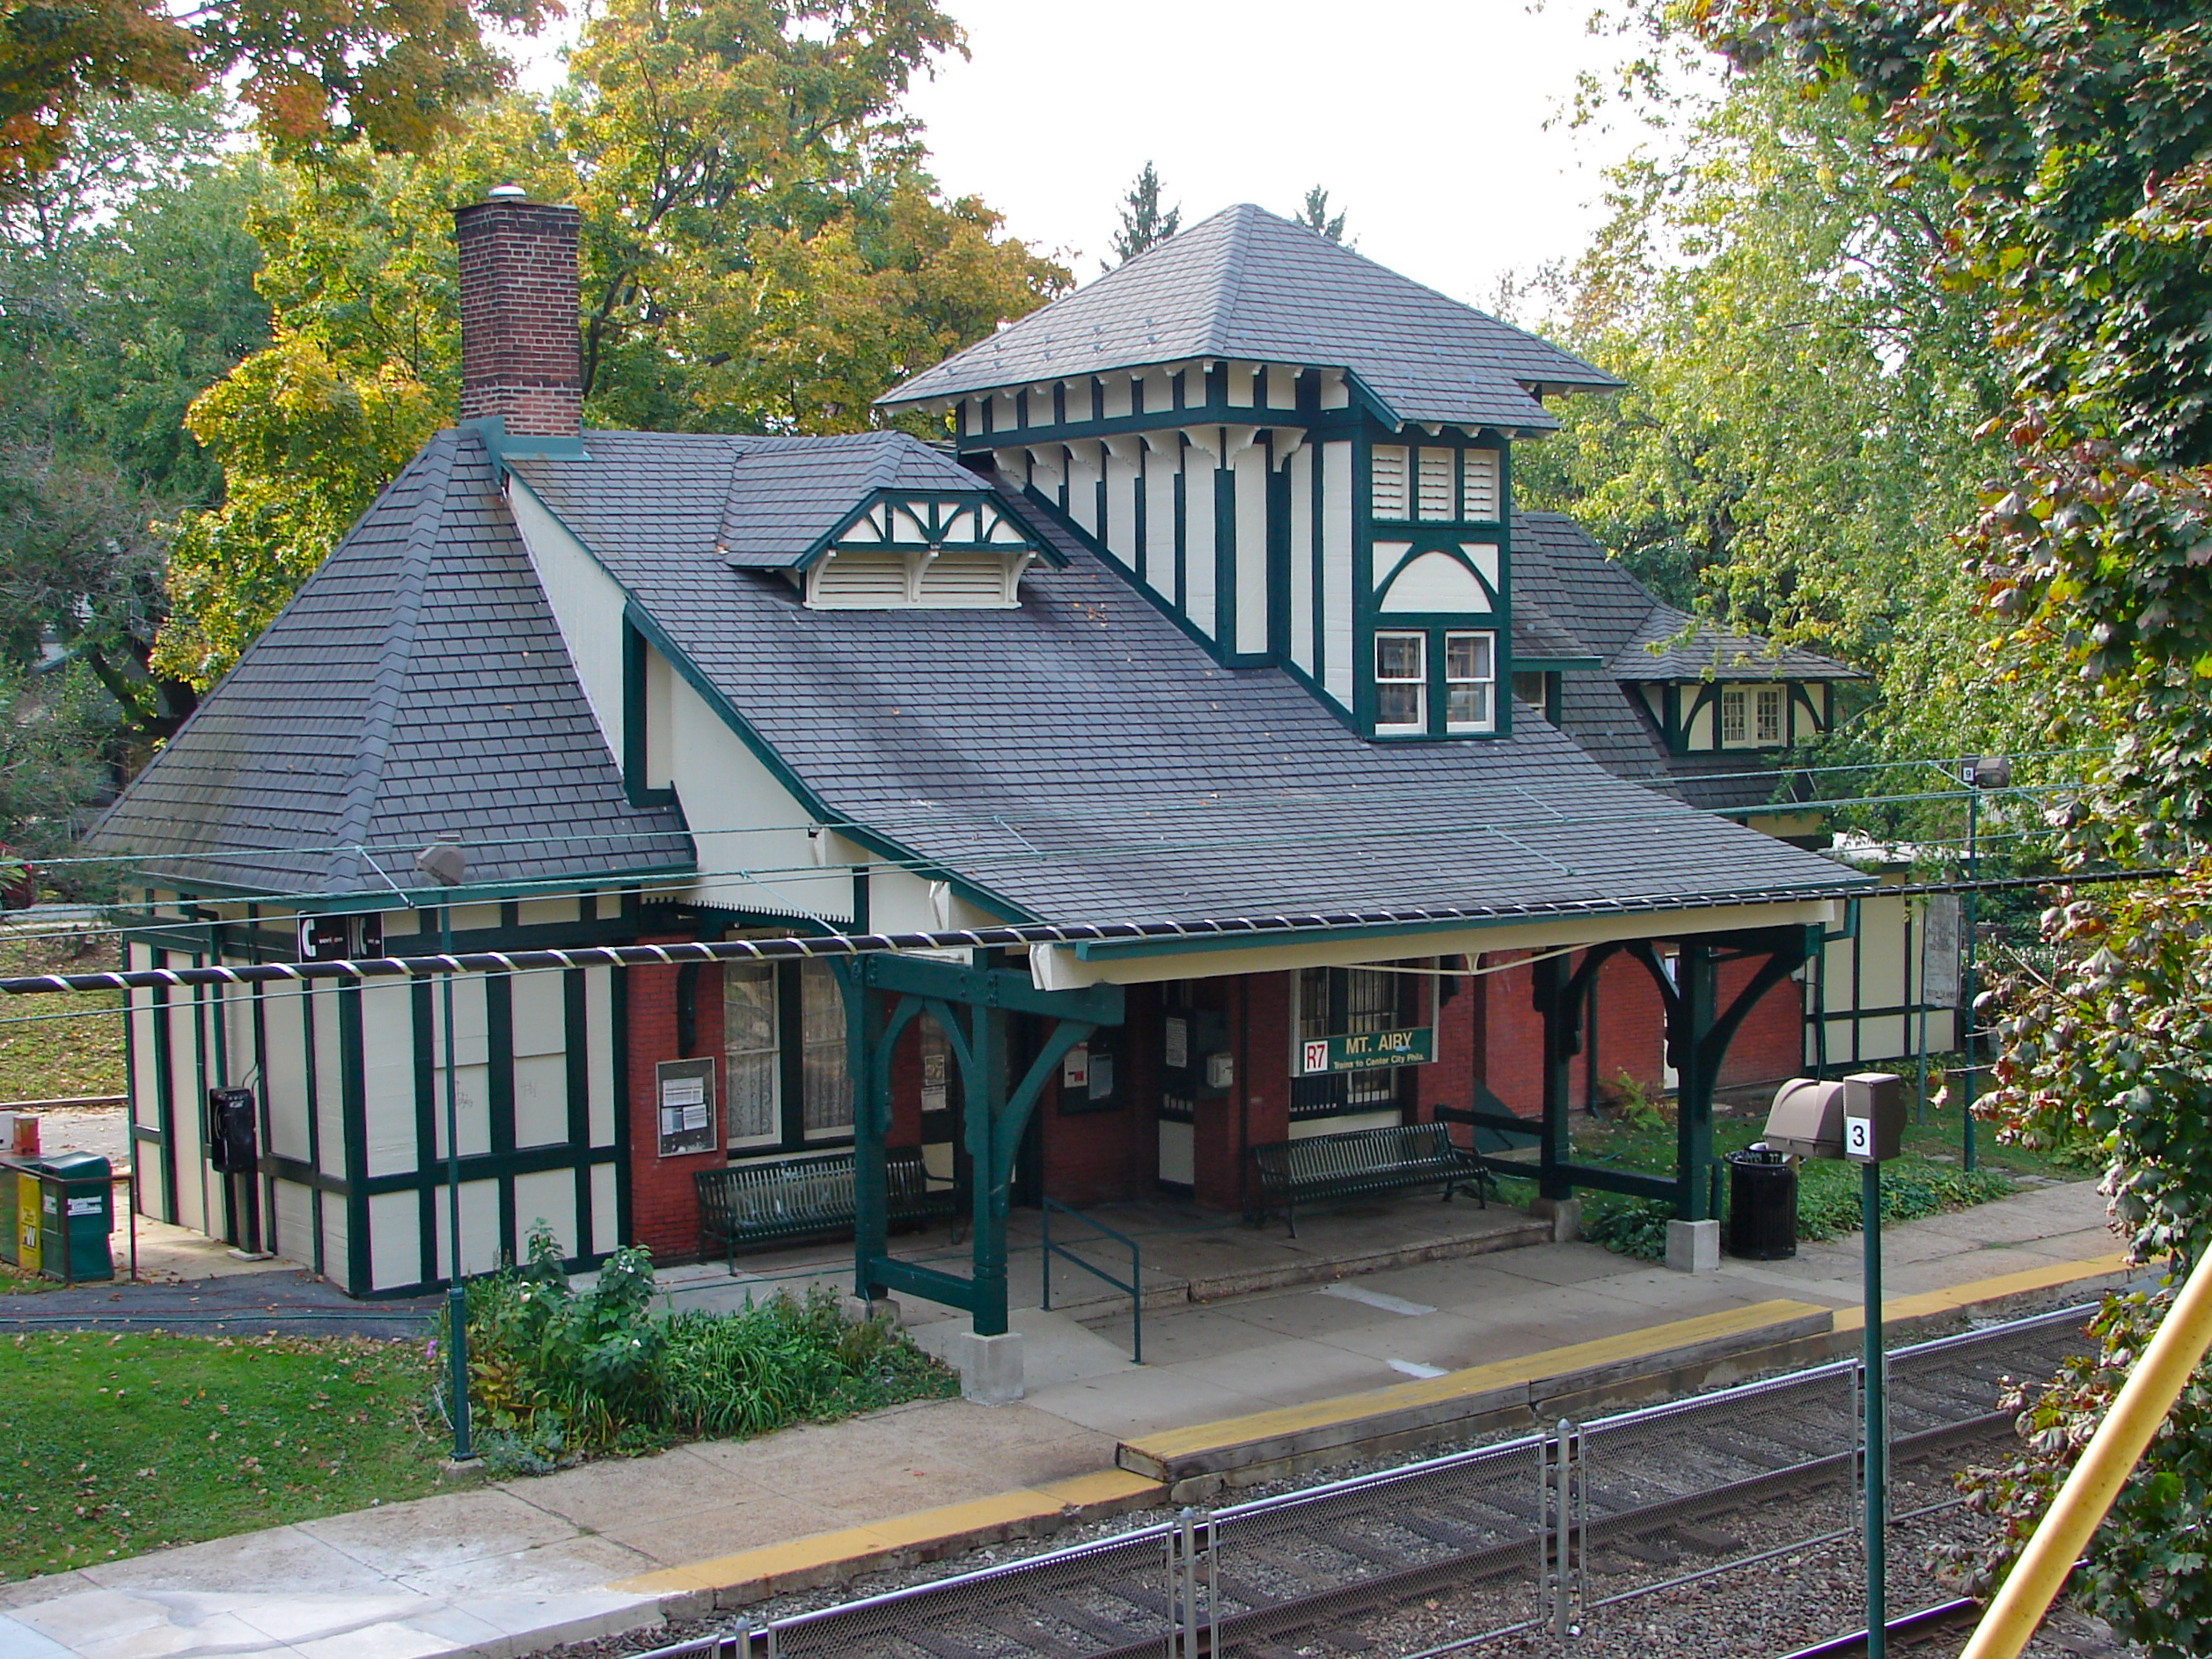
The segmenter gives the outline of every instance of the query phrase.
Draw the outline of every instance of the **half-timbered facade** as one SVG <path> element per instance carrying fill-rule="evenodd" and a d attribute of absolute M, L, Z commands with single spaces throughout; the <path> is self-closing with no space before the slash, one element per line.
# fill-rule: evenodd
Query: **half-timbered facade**
<path fill-rule="evenodd" d="M 543 1220 L 579 1262 L 634 1240 L 672 1258 L 696 1249 L 698 1171 L 846 1147 L 906 1150 L 975 1202 L 975 1279 L 904 1279 L 863 1215 L 859 1278 L 949 1299 L 1003 1330 L 1003 1215 L 1017 1193 L 1093 1203 L 1174 1188 L 1220 1208 L 1243 1202 L 1255 1144 L 1456 1111 L 1540 1118 L 1549 1197 L 1605 1177 L 1571 1165 L 1564 1114 L 1622 1071 L 1655 1083 L 1670 1053 L 1686 1099 L 1681 1170 L 1654 1187 L 1702 1217 L 1713 1085 L 1796 1068 L 1802 1030 L 1795 982 L 1850 872 L 1677 798 L 1703 730 L 1729 731 L 1740 657 L 1746 731 L 1769 730 L 1766 690 L 1782 686 L 1784 741 L 1825 718 L 1840 665 L 1712 639 L 1710 673 L 1629 592 L 1582 580 L 1597 552 L 1564 521 L 1513 513 L 1510 447 L 1549 428 L 1544 396 L 1613 384 L 1586 363 L 1253 208 L 1233 209 L 897 389 L 887 401 L 951 416 L 945 445 L 891 431 L 822 438 L 583 430 L 574 417 L 575 351 L 553 351 L 575 297 L 490 283 L 501 248 L 574 262 L 574 214 L 509 196 L 463 209 L 465 422 L 428 444 L 105 819 L 100 843 L 141 861 L 135 965 L 968 928 L 994 921 L 1175 921 L 1182 936 L 865 958 L 496 975 L 432 984 L 143 994 L 131 1005 L 134 1127 L 155 1214 L 234 1236 L 248 1214 L 274 1247 L 366 1296 L 415 1291 L 449 1272 L 438 1206 L 449 1077 L 457 1108 L 465 1269 L 487 1267 Z M 257 1167 L 242 1178 L 212 1169 L 205 1103 L 217 1087 L 251 1090 L 262 1127 Z M 1423 925 L 1344 926 L 1326 917 L 1429 907 L 1450 914 Z M 444 836 L 465 865 L 452 885 L 420 873 L 415 855 Z M 1208 923 L 1290 917 L 1261 941 Z"/>

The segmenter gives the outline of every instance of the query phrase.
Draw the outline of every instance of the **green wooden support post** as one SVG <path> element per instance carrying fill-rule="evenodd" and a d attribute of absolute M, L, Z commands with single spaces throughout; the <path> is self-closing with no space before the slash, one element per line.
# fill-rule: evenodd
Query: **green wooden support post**
<path fill-rule="evenodd" d="M 1534 999 L 1542 1027 L 1542 1119 L 1540 1145 L 1539 1195 L 1546 1200 L 1563 1200 L 1572 1198 L 1572 1184 L 1564 1167 L 1571 1161 L 1569 1117 L 1573 1005 L 1569 994 L 1570 958 L 1556 954 L 1534 964 Z"/>
<path fill-rule="evenodd" d="M 1007 1109 L 1007 1015 L 1001 1008 L 979 1004 L 970 1009 L 972 1069 L 969 1076 L 964 1128 L 972 1171 L 972 1331 L 982 1336 L 1001 1335 L 1008 1329 L 1007 1239 L 1012 1174 L 1022 1126 Z"/>
<path fill-rule="evenodd" d="M 1713 1220 L 1707 1171 L 1713 1158 L 1712 1105 L 1715 1081 L 1725 1044 L 1709 1044 L 1715 1027 L 1718 965 L 1710 944 L 1690 939 L 1681 945 L 1676 960 L 1677 997 L 1670 1040 L 1677 1072 L 1678 1149 L 1676 1178 L 1676 1209 L 1682 1220 Z"/>
<path fill-rule="evenodd" d="M 855 1296 L 866 1302 L 882 1288 L 875 1265 L 888 1253 L 886 1149 L 890 1122 L 889 1077 L 890 1065 L 890 1043 L 884 1040 L 882 999 L 872 994 L 863 978 L 847 964 L 833 963 L 845 1000 L 850 1070 L 854 1090 Z"/>

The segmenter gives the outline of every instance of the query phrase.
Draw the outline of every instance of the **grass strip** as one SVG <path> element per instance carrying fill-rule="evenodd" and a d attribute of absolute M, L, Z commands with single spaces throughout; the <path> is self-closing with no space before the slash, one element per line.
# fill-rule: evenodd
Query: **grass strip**
<path fill-rule="evenodd" d="M 438 1443 L 428 1429 L 422 1344 L 361 1339 L 244 1338 L 60 1332 L 0 1339 L 0 1581 L 57 1572 L 157 1549 L 428 1494 L 436 1486 Z"/>

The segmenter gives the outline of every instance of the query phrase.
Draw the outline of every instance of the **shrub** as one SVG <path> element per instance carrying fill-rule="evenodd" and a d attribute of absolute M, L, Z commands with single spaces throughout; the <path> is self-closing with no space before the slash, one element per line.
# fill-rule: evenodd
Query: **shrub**
<path fill-rule="evenodd" d="M 1916 1160 L 1904 1160 L 1884 1168 L 1882 1210 L 1885 1225 L 1982 1203 L 2012 1192 L 2015 1184 L 2001 1171 L 1984 1170 L 1969 1172 Z M 1586 1199 L 1580 1234 L 1587 1241 L 1634 1259 L 1659 1261 L 1666 1257 L 1667 1222 L 1674 1212 L 1666 1201 L 1593 1193 Z M 1821 1159 L 1799 1165 L 1798 1238 L 1810 1243 L 1828 1239 L 1858 1230 L 1862 1216 L 1859 1166 Z"/>
<path fill-rule="evenodd" d="M 955 1391 L 952 1376 L 884 1322 L 846 1323 L 831 1295 L 817 1286 L 800 1299 L 782 1292 L 736 1312 L 657 1316 L 649 1256 L 635 1246 L 615 1252 L 586 1291 L 570 1286 L 557 1241 L 541 1222 L 531 1230 L 528 1261 L 502 1267 L 467 1286 L 466 1315 L 472 1418 L 481 1453 L 499 1472 L 543 1472 L 584 1456 L 647 1451 L 682 1438 L 743 1436 Z"/>

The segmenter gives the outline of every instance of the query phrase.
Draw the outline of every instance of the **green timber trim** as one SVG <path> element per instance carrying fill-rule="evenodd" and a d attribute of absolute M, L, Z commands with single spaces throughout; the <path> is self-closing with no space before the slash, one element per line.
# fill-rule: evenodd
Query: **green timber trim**
<path fill-rule="evenodd" d="M 1008 554 L 1025 550 L 1052 569 L 1065 567 L 1065 558 L 1039 540 L 1018 517 L 1005 510 L 1005 503 L 992 490 L 980 487 L 972 491 L 879 488 L 869 492 L 831 527 L 782 568 L 803 569 L 822 560 L 834 546 L 871 551 L 913 552 L 921 547 L 962 552 L 986 552 Z M 847 533 L 883 504 L 911 509 L 919 506 L 927 510 L 925 526 L 932 534 L 963 510 L 991 510 L 1022 532 L 1022 542 L 930 540 L 925 543 L 898 540 L 848 541 Z"/>
<path fill-rule="evenodd" d="M 305 1104 L 309 1166 L 318 1178 L 311 1187 L 310 1211 L 311 1267 L 318 1276 L 327 1277 L 324 1220 L 325 1189 L 320 1179 L 326 1172 L 322 1155 L 320 1081 L 313 995 L 317 986 L 303 986 L 297 1000 L 301 1029 L 302 1095 Z"/>
<path fill-rule="evenodd" d="M 850 1070 L 857 1082 L 854 1118 L 856 1224 L 854 1275 L 857 1294 L 865 1298 L 884 1289 L 901 1289 L 966 1310 L 978 1335 L 1002 1334 L 1007 1328 L 1007 1227 L 1014 1167 L 1023 1134 L 1036 1103 L 1068 1052 L 1103 1024 L 1122 1023 L 1126 1002 L 1118 987 L 1095 987 L 1075 992 L 1041 993 L 1020 973 L 904 957 L 868 957 L 831 961 L 846 1000 Z M 960 1079 L 971 1200 L 970 1272 L 967 1278 L 894 1261 L 888 1255 L 884 1162 L 890 1123 L 890 1073 L 895 1048 L 906 1026 L 925 1012 L 941 1027 Z M 1011 1076 L 1007 1017 L 1016 1012 L 1037 1015 L 1054 1023 L 1018 1079 Z"/>
<path fill-rule="evenodd" d="M 626 616 L 622 632 L 622 769 L 626 796 L 630 805 L 640 809 L 678 806 L 674 788 L 650 785 L 648 723 L 646 689 L 649 646 Z"/>
<path fill-rule="evenodd" d="M 1226 365 L 1220 361 L 1206 377 L 1207 396 L 1194 404 L 1178 398 L 1174 407 L 1156 411 L 1134 407 L 1144 370 L 1132 372 L 1132 412 L 1086 421 L 1058 420 L 1044 425 L 971 430 L 965 428 L 963 406 L 956 440 L 956 451 L 965 459 L 1001 449 L 1073 444 L 1132 433 L 1161 432 L 1190 425 L 1301 426 L 1307 430 L 1341 431 L 1369 418 L 1382 423 L 1395 422 L 1395 413 L 1349 371 L 1343 371 L 1352 398 L 1349 408 L 1324 410 L 1318 406 L 1319 370 L 1337 365 L 1304 366 L 1300 369 L 1300 395 L 1293 407 L 1258 404 L 1237 405 L 1227 400 Z M 1102 402 L 1102 377 L 1092 375 L 1094 407 Z M 989 398 L 992 393 L 977 392 L 959 396 Z M 1306 384 L 1309 376 L 1315 384 L 1309 396 Z M 1066 409 L 1062 398 L 1055 412 Z"/>
<path fill-rule="evenodd" d="M 367 1097 L 361 984 L 355 982 L 339 985 L 337 1009 L 341 1050 L 342 1127 L 346 1170 L 347 1268 L 348 1294 L 357 1296 L 370 1288 L 372 1281 L 370 1227 L 365 1176 L 367 1166 Z"/>
<path fill-rule="evenodd" d="M 588 1011 L 588 986 L 584 971 L 571 969 L 560 973 L 566 1099 L 565 1137 L 569 1146 L 590 1146 L 590 1053 Z M 594 1255 L 595 1228 L 590 1165 L 577 1165 L 574 1190 L 576 1251 L 581 1258 Z"/>
<path fill-rule="evenodd" d="M 793 799 L 817 821 L 888 861 L 897 863 L 917 875 L 947 882 L 955 892 L 985 911 L 1022 920 L 1035 920 L 1025 909 L 957 872 L 919 857 L 913 851 L 829 806 L 787 763 L 777 750 L 762 737 L 634 598 L 629 598 L 625 616 L 729 729 Z"/>
<path fill-rule="evenodd" d="M 1513 723 L 1511 443 L 1504 432 L 1487 427 L 1482 437 L 1403 430 L 1373 421 L 1355 429 L 1352 474 L 1352 729 L 1376 742 L 1485 741 L 1511 737 Z M 1457 510 L 1465 450 L 1495 450 L 1498 457 L 1499 521 L 1377 518 L 1373 512 L 1373 451 L 1379 445 L 1406 448 L 1408 506 L 1417 505 L 1419 449 L 1453 448 L 1454 505 Z M 1458 547 L 1462 542 L 1482 542 L 1497 547 L 1499 572 L 1494 584 L 1475 571 L 1494 606 L 1488 615 L 1383 613 L 1380 602 L 1387 583 L 1375 580 L 1375 548 L 1378 541 L 1411 544 L 1389 574 L 1426 552 L 1443 551 L 1474 569 Z M 1427 731 L 1383 734 L 1376 732 L 1375 633 L 1401 630 L 1427 635 Z M 1493 719 L 1491 730 L 1480 732 L 1447 732 L 1442 687 L 1443 631 L 1493 633 Z M 1324 620 L 1316 593 L 1317 630 Z"/>

